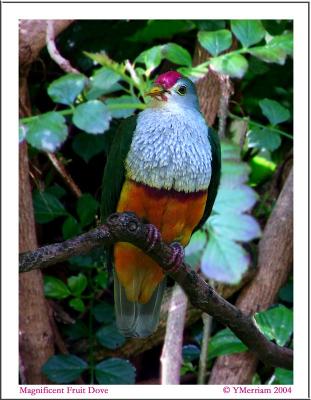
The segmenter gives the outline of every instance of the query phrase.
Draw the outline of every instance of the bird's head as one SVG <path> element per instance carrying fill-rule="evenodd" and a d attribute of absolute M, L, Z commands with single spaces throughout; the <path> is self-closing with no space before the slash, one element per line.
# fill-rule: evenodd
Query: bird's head
<path fill-rule="evenodd" d="M 189 79 L 182 76 L 179 72 L 175 71 L 169 71 L 162 74 L 156 79 L 152 88 L 147 95 L 152 97 L 153 101 L 151 102 L 150 106 L 155 108 L 160 107 L 167 107 L 176 106 L 192 108 L 199 109 L 199 104 L 194 83 Z"/>

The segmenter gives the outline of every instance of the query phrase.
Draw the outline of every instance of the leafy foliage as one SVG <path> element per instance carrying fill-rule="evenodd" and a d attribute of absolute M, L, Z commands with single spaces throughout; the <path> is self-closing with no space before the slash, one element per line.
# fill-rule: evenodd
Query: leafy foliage
<path fill-rule="evenodd" d="M 35 116 L 21 119 L 19 129 L 19 142 L 27 141 L 33 170 L 41 172 L 32 174 L 34 211 L 42 243 L 69 239 L 97 225 L 98 217 L 98 201 L 101 188 L 101 176 L 119 120 L 144 109 L 149 101 L 146 94 L 157 75 L 167 69 L 175 69 L 195 80 L 206 75 L 210 69 L 233 78 L 236 93 L 229 104 L 228 129 L 230 139 L 222 142 L 222 168 L 221 185 L 213 212 L 203 229 L 195 233 L 186 249 L 186 261 L 196 268 L 200 267 L 206 278 L 232 284 L 238 282 L 256 255 L 258 238 L 273 205 L 264 185 L 269 181 L 292 145 L 292 71 L 293 37 L 291 21 L 250 20 L 138 21 L 79 21 L 57 39 L 60 50 L 80 70 L 80 74 L 60 74 L 59 69 L 47 70 L 47 78 L 42 87 L 37 83 L 41 78 L 31 82 L 30 90 Z M 135 382 L 135 369 L 129 361 L 115 358 L 105 359 L 95 366 L 93 359 L 94 348 L 99 345 L 111 350 L 117 349 L 125 343 L 125 338 L 117 332 L 111 294 L 111 281 L 105 268 L 107 261 L 102 250 L 84 256 L 72 257 L 62 270 L 52 276 L 50 271 L 44 277 L 45 294 L 63 307 L 73 320 L 68 324 L 60 324 L 60 329 L 71 349 L 83 339 L 90 345 L 86 355 L 56 355 L 49 360 L 42 370 L 53 383 L 70 383 L 82 376 L 85 382 L 97 382 L 103 384 L 131 384 Z M 255 315 L 256 323 L 268 338 L 282 345 L 290 343 L 292 332 L 292 311 L 281 305 Z M 222 354 L 245 351 L 245 347 L 228 328 L 221 330 L 217 327 L 209 342 L 209 361 Z M 78 199 L 74 197 L 44 161 L 45 152 L 56 152 L 84 194 Z M 181 374 L 196 374 L 200 348 L 192 342 L 183 346 L 183 362 Z M 270 382 L 277 384 L 291 384 L 294 377 L 287 371 L 276 368 Z M 195 38 L 211 57 L 199 65 L 193 65 Z M 288 306 L 292 305 L 292 280 L 279 292 L 279 300 Z M 262 377 L 257 372 L 253 382 L 261 383 Z M 147 378 L 146 368 L 139 368 L 139 380 L 145 372 Z M 49 64 L 46 55 L 42 54 L 43 63 Z"/>

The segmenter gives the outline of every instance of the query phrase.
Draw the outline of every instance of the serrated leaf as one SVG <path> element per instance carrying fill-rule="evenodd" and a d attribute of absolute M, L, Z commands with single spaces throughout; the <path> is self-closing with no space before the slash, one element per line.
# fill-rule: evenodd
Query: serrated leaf
<path fill-rule="evenodd" d="M 81 74 L 69 73 L 54 81 L 49 85 L 47 91 L 52 100 L 56 103 L 60 103 L 62 104 L 69 105 L 73 104 L 75 99 L 81 92 L 86 84 L 86 80 L 85 76 Z"/>
<path fill-rule="evenodd" d="M 259 105 L 262 111 L 262 112 L 268 119 L 272 125 L 276 125 L 283 122 L 287 121 L 290 117 L 290 114 L 288 110 L 279 103 L 277 101 L 268 99 L 264 99 L 260 101 L 259 100 Z"/>
<path fill-rule="evenodd" d="M 106 271 L 100 271 L 97 276 L 94 278 L 96 283 L 101 287 L 103 288 L 107 288 L 108 284 L 108 272 Z"/>
<path fill-rule="evenodd" d="M 69 215 L 68 218 L 66 218 L 62 226 L 62 231 L 63 239 L 66 240 L 71 238 L 81 233 L 82 230 L 80 225 L 76 219 L 73 216 Z"/>
<path fill-rule="evenodd" d="M 61 145 L 66 139 L 68 135 L 68 130 L 63 116 L 56 112 L 48 112 L 37 117 L 28 123 L 27 124 L 26 140 L 34 147 L 39 150 L 51 152 L 55 152 Z"/>
<path fill-rule="evenodd" d="M 286 385 L 292 385 L 293 383 L 293 370 L 288 370 L 280 368 L 276 368 L 274 373 L 276 378 L 273 384 Z"/>
<path fill-rule="evenodd" d="M 139 103 L 139 101 L 136 97 L 132 96 L 125 95 L 118 97 L 114 98 L 110 98 L 105 101 L 108 107 L 112 105 L 115 107 L 117 105 L 121 105 L 121 108 L 123 104 L 135 104 Z M 135 110 L 135 109 L 134 105 L 132 109 L 121 109 L 123 108 L 117 109 L 110 109 L 110 112 L 113 118 L 126 118 L 134 114 Z"/>
<path fill-rule="evenodd" d="M 57 355 L 50 357 L 46 363 L 42 366 L 42 372 L 47 376 L 50 381 L 61 384 L 62 383 L 70 383 L 79 378 L 82 373 L 88 369 L 88 364 L 82 359 L 74 355 L 66 354 L 64 355 Z"/>
<path fill-rule="evenodd" d="M 81 273 L 80 273 L 76 276 L 72 276 L 68 278 L 67 283 L 68 281 L 68 286 L 71 292 L 74 296 L 80 296 L 86 288 L 87 286 L 87 279 L 85 275 Z"/>
<path fill-rule="evenodd" d="M 260 20 L 231 20 L 231 29 L 234 34 L 238 40 L 242 43 L 243 47 L 248 47 L 258 42 L 265 37 L 265 30 Z"/>
<path fill-rule="evenodd" d="M 107 324 L 111 324 L 114 320 L 115 319 L 114 312 L 114 308 L 111 304 L 104 302 L 100 302 L 100 303 L 93 307 L 92 312 L 96 320 L 101 323 Z"/>
<path fill-rule="evenodd" d="M 170 61 L 175 64 L 180 65 L 184 65 L 188 67 L 192 66 L 192 59 L 190 53 L 184 48 L 174 43 L 168 43 L 164 45 L 162 45 L 161 49 L 162 57 Z"/>
<path fill-rule="evenodd" d="M 64 282 L 59 279 L 52 276 L 44 276 L 44 292 L 46 297 L 48 297 L 56 299 L 62 299 L 67 298 L 70 294 L 70 292 L 68 288 Z"/>
<path fill-rule="evenodd" d="M 35 191 L 33 197 L 33 202 L 35 217 L 36 222 L 41 224 L 50 222 L 55 219 L 64 216 L 68 215 L 68 214 L 64 207 L 57 197 L 49 193 L 37 191 Z"/>
<path fill-rule="evenodd" d="M 241 280 L 243 273 L 247 270 L 250 260 L 249 256 L 244 249 L 233 241 L 222 236 L 219 236 L 215 234 L 210 234 L 209 240 L 206 248 L 203 254 L 201 262 L 201 270 L 205 276 L 210 279 L 214 279 L 220 282 L 231 284 L 237 283 Z"/>
<path fill-rule="evenodd" d="M 247 133 L 248 145 L 249 148 L 256 148 L 265 149 L 271 151 L 276 150 L 281 144 L 281 137 L 277 132 L 273 131 L 268 128 L 260 128 L 254 127 Z"/>
<path fill-rule="evenodd" d="M 287 343 L 291 336 L 293 331 L 293 311 L 289 309 L 282 305 L 278 305 L 265 311 L 255 314 L 254 317 L 259 328 L 267 338 L 271 340 L 275 340 L 279 346 L 283 346 Z"/>
<path fill-rule="evenodd" d="M 124 344 L 126 339 L 125 338 L 119 331 L 115 325 L 116 324 L 109 324 L 111 325 L 104 326 L 99 329 L 96 333 L 96 337 L 99 343 L 103 346 L 107 348 L 112 350 L 116 349 L 120 347 Z"/>
<path fill-rule="evenodd" d="M 257 200 L 258 196 L 256 192 L 248 186 L 244 185 L 240 185 L 240 186 L 232 188 L 222 187 L 219 189 L 214 206 L 213 211 L 219 213 L 219 214 L 233 211 L 237 213 L 241 213 L 249 210 L 253 207 Z"/>
<path fill-rule="evenodd" d="M 200 356 L 200 350 L 198 346 L 191 344 L 187 345 L 184 345 L 182 349 L 182 353 L 183 361 L 186 362 L 190 362 L 195 360 L 199 358 Z"/>
<path fill-rule="evenodd" d="M 76 107 L 73 116 L 73 122 L 77 127 L 86 132 L 92 134 L 101 134 L 108 130 L 110 124 L 111 118 L 111 114 L 105 104 L 97 100 L 91 100 Z"/>
<path fill-rule="evenodd" d="M 211 216 L 208 220 L 208 225 L 210 230 L 214 233 L 221 237 L 222 236 L 235 241 L 247 242 L 252 240 L 261 236 L 261 231 L 260 227 L 258 223 L 252 216 L 243 214 L 238 214 L 226 213 L 228 214 L 215 215 Z"/>
<path fill-rule="evenodd" d="M 218 72 L 223 74 L 228 75 L 233 78 L 242 78 L 247 70 L 248 64 L 246 58 L 239 54 L 229 54 L 218 57 L 212 58 L 210 65 L 212 69 Z"/>
<path fill-rule="evenodd" d="M 95 375 L 98 383 L 103 384 L 134 384 L 135 382 L 136 368 L 127 360 L 116 358 L 112 358 L 105 360 L 96 365 L 95 370 Z"/>
<path fill-rule="evenodd" d="M 220 331 L 211 338 L 208 345 L 208 358 L 211 359 L 219 356 L 224 355 L 243 352 L 247 350 L 247 348 L 236 336 L 229 328 Z"/>
<path fill-rule="evenodd" d="M 198 39 L 202 47 L 206 49 L 212 56 L 217 56 L 222 52 L 230 47 L 232 43 L 232 36 L 231 32 L 225 29 L 217 30 L 218 31 L 208 32 L 202 31 L 198 33 Z"/>
<path fill-rule="evenodd" d="M 76 154 L 78 154 L 87 164 L 91 158 L 105 150 L 107 147 L 107 141 L 105 140 L 106 136 L 98 135 L 91 135 L 83 133 L 78 133 L 74 138 L 72 142 L 72 148 Z"/>
<path fill-rule="evenodd" d="M 90 224 L 94 221 L 95 215 L 98 209 L 99 205 L 98 203 L 91 194 L 86 193 L 79 197 L 77 204 L 77 212 L 81 222 L 81 225 L 84 227 Z"/>
<path fill-rule="evenodd" d="M 103 67 L 95 71 L 95 72 L 90 79 L 90 84 L 86 96 L 87 100 L 92 100 L 104 95 L 117 91 L 122 89 L 122 86 L 118 82 L 120 81 L 121 77 L 119 74 L 106 67 Z"/>
<path fill-rule="evenodd" d="M 79 312 L 83 312 L 85 309 L 85 305 L 82 299 L 78 298 L 74 298 L 69 301 L 69 306 L 75 310 Z"/>

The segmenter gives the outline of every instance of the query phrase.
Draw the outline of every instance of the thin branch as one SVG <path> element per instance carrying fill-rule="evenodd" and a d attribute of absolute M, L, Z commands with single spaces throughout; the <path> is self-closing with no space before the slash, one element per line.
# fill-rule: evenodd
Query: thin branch
<path fill-rule="evenodd" d="M 144 251 L 162 267 L 183 289 L 194 306 L 211 315 L 221 323 L 229 327 L 244 344 L 261 360 L 268 365 L 291 369 L 293 365 L 293 351 L 287 348 L 283 348 L 269 341 L 256 327 L 251 317 L 243 315 L 241 311 L 218 295 L 215 290 L 204 281 L 190 266 L 183 262 L 176 271 L 171 271 L 171 262 L 174 252 L 172 248 L 161 240 L 156 243 L 152 249 L 148 251 L 150 246 L 147 238 L 150 227 L 141 222 L 134 213 L 126 213 L 114 213 L 107 220 L 106 224 L 89 232 L 64 242 L 46 246 L 32 252 L 27 252 L 20 255 L 20 272 L 28 271 L 49 266 L 65 260 L 72 256 L 88 252 L 96 247 L 104 247 L 111 246 L 117 242 L 129 242 Z"/>
<path fill-rule="evenodd" d="M 187 297 L 179 285 L 175 284 L 172 294 L 169 309 L 165 335 L 164 344 L 161 356 L 161 363 L 162 367 L 161 374 L 161 385 L 172 384 L 180 384 L 180 370 L 182 362 L 182 354 L 183 334 L 185 323 L 187 304 Z"/>
<path fill-rule="evenodd" d="M 82 192 L 81 191 L 68 172 L 63 164 L 57 157 L 54 153 L 48 152 L 47 154 L 49 159 L 55 168 L 59 173 L 65 182 L 71 190 L 76 197 L 78 198 L 82 196 Z"/>
<path fill-rule="evenodd" d="M 220 139 L 223 139 L 225 136 L 226 126 L 226 122 L 228 114 L 228 109 L 229 99 L 230 97 L 233 93 L 233 87 L 231 83 L 230 79 L 228 75 L 218 74 L 218 77 L 220 82 L 221 94 L 219 108 L 218 113 L 219 121 L 218 134 Z"/>
<path fill-rule="evenodd" d="M 70 62 L 61 55 L 58 50 L 55 43 L 55 39 L 54 22 L 53 20 L 47 20 L 46 35 L 46 39 L 47 49 L 51 58 L 57 63 L 62 70 L 68 73 L 72 73 L 81 74 L 78 70 L 71 66 Z"/>

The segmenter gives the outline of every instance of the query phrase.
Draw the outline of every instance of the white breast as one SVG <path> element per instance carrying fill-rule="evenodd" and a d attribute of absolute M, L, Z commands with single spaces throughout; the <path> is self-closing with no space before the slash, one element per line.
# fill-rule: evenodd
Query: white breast
<path fill-rule="evenodd" d="M 203 117 L 197 110 L 164 107 L 157 109 L 147 109 L 140 113 L 137 120 L 137 125 L 133 136 L 133 140 L 125 163 L 127 176 L 135 181 L 143 183 L 149 186 L 161 189 L 172 189 L 185 192 L 193 192 L 207 189 L 211 178 L 211 148 L 208 138 L 208 128 Z"/>

